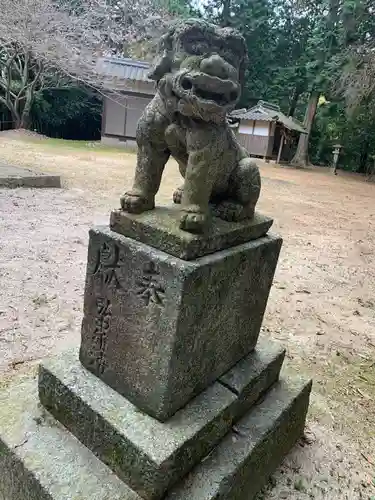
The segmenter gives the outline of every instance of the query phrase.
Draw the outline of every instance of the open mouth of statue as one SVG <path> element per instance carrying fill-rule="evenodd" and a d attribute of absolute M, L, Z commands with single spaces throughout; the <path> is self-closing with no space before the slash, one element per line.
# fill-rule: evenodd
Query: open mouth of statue
<path fill-rule="evenodd" d="M 228 96 L 224 94 L 214 92 L 205 90 L 198 87 L 194 89 L 194 91 L 195 95 L 200 98 L 209 101 L 213 101 L 218 104 L 220 105 L 224 105 L 228 104 L 237 98 L 237 95 L 233 96 Z"/>
<path fill-rule="evenodd" d="M 197 78 L 184 77 L 181 82 L 181 86 L 183 90 L 190 91 L 201 100 L 216 104 L 221 106 L 225 106 L 234 102 L 238 97 L 238 92 L 234 87 L 233 82 L 225 81 L 220 81 L 216 77 L 213 85 L 211 76 L 207 82 L 201 78 L 197 79 Z M 216 91 L 217 87 L 218 91 Z"/>

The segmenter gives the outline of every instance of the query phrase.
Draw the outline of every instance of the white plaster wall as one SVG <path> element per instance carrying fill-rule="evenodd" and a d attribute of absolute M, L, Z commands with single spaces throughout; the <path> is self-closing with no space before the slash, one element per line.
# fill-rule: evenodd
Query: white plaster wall
<path fill-rule="evenodd" d="M 240 123 L 238 132 L 244 134 L 250 134 L 250 136 L 253 132 L 253 121 L 245 121 Z"/>
<path fill-rule="evenodd" d="M 268 136 L 269 134 L 269 122 L 263 121 L 256 121 L 255 124 L 254 135 L 264 136 Z"/>

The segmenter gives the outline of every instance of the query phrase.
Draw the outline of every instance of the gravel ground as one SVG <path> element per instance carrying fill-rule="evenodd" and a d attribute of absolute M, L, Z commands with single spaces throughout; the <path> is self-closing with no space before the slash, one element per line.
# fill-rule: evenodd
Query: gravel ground
<path fill-rule="evenodd" d="M 65 190 L 51 189 L 45 190 L 17 189 L 15 190 L 0 190 L 0 278 L 1 282 L 0 323 L 0 370 L 4 371 L 16 366 L 26 360 L 39 359 L 54 352 L 76 344 L 79 338 L 87 244 L 87 229 L 94 223 L 106 223 L 108 218 L 102 215 L 94 215 L 89 206 L 82 206 L 82 197 L 78 190 Z"/>
<path fill-rule="evenodd" d="M 375 499 L 375 367 L 375 264 L 373 223 L 375 186 L 349 175 L 335 177 L 324 171 L 301 171 L 262 164 L 263 190 L 260 211 L 275 217 L 275 230 L 284 236 L 284 244 L 263 327 L 263 333 L 282 342 L 287 348 L 288 372 L 297 371 L 315 379 L 306 435 L 287 458 L 260 498 L 269 500 L 283 498 L 291 500 L 318 499 L 340 500 Z M 134 156 L 125 153 L 109 154 L 70 150 L 59 151 L 46 146 L 42 140 L 32 143 L 0 139 L 0 159 L 63 175 L 65 190 L 0 190 L 0 369 L 3 377 L 28 369 L 29 365 L 46 356 L 79 345 L 88 230 L 93 224 L 107 224 L 110 209 L 118 204 L 118 195 L 130 181 L 134 167 Z M 166 202 L 179 181 L 175 166 L 170 164 L 158 200 Z"/>

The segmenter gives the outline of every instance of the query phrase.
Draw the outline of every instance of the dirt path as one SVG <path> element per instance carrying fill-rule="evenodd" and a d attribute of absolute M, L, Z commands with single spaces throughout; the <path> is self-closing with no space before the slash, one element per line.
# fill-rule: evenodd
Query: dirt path
<path fill-rule="evenodd" d="M 262 498 L 300 500 L 311 498 L 335 500 L 375 499 L 375 247 L 374 223 L 375 207 L 375 186 L 350 175 L 333 176 L 325 171 L 302 171 L 262 164 L 263 189 L 259 210 L 275 218 L 274 230 L 285 238 L 263 328 L 263 334 L 279 340 L 288 348 L 288 368 L 314 377 L 314 386 L 309 421 L 308 441 L 296 447 Z M 118 204 L 118 196 L 131 182 L 134 166 L 134 155 L 119 152 L 111 153 L 50 147 L 45 141 L 23 142 L 3 137 L 0 141 L 0 160 L 62 174 L 65 190 L 0 190 L 0 370 L 4 374 L 23 369 L 25 363 L 79 344 L 79 339 L 88 228 L 94 224 L 107 224 L 109 210 Z M 174 188 L 180 181 L 175 164 L 170 163 L 164 179 L 158 202 L 168 202 Z"/>

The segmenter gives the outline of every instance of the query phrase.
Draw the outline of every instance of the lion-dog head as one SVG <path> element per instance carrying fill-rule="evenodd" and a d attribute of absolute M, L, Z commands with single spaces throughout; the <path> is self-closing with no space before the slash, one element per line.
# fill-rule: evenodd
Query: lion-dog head
<path fill-rule="evenodd" d="M 157 88 L 165 104 L 167 111 L 173 113 L 178 112 L 185 116 L 208 122 L 222 123 L 227 113 L 233 110 L 240 97 L 241 87 L 247 54 L 245 42 L 242 36 L 235 30 L 228 28 L 221 28 L 201 20 L 191 19 L 179 23 L 170 29 L 161 39 L 159 45 L 158 56 L 149 77 L 157 82 Z"/>

